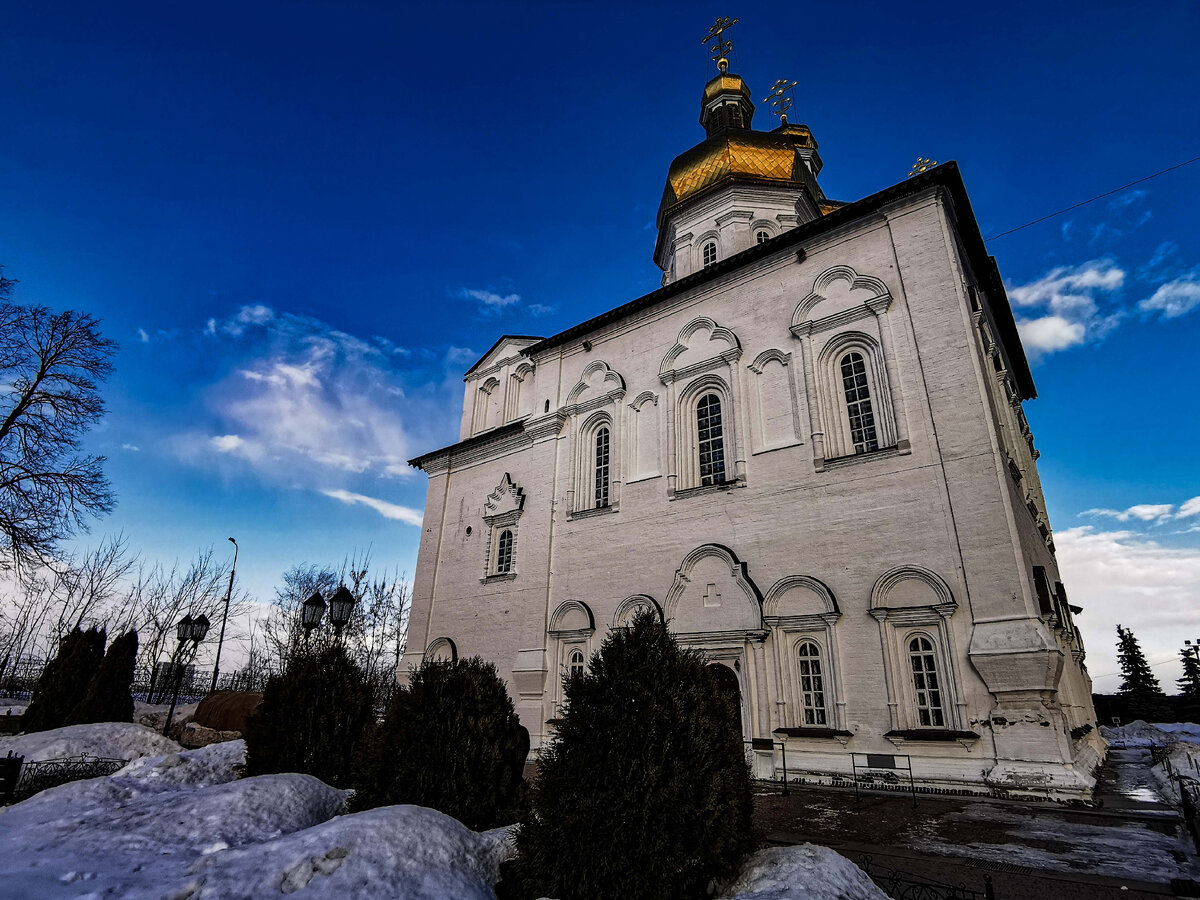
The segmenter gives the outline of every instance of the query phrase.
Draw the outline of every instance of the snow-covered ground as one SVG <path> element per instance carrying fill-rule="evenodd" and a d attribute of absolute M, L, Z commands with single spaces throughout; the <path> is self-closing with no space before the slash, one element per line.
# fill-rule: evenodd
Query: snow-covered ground
<path fill-rule="evenodd" d="M 28 700 L 11 697 L 0 697 L 0 716 L 15 715 L 22 715 L 29 703 Z"/>
<path fill-rule="evenodd" d="M 177 743 L 142 725 L 130 723 L 105 723 L 71 726 L 47 731 L 0 738 L 0 757 L 10 752 L 23 756 L 29 762 L 86 754 L 98 757 L 128 759 L 149 756 L 158 756 L 181 749 Z"/>
<path fill-rule="evenodd" d="M 315 900 L 427 900 L 492 900 L 500 863 L 513 852 L 506 828 L 478 834 L 439 812 L 416 806 L 395 806 L 342 815 L 347 794 L 307 775 L 291 774 L 238 778 L 246 747 L 240 739 L 180 753 L 175 746 L 163 754 L 136 759 L 114 775 L 55 787 L 0 812 L 0 893 L 7 900 L 98 900 L 104 896 L 142 900 L 245 900 L 297 892 Z M 722 897 L 726 900 L 880 900 L 884 897 L 852 862 L 823 847 L 803 846 L 763 850 L 751 856 L 739 880 Z M 109 724 L 64 737 L 69 728 L 26 737 L 43 741 L 43 746 L 107 755 L 112 747 L 147 748 L 130 741 L 128 730 L 141 726 Z"/>
<path fill-rule="evenodd" d="M 1175 741 L 1182 741 L 1192 743 L 1200 743 L 1200 726 L 1189 723 L 1149 723 L 1139 720 L 1119 727 L 1100 726 L 1101 736 L 1111 744 L 1128 748 L 1137 747 L 1164 746 Z"/>

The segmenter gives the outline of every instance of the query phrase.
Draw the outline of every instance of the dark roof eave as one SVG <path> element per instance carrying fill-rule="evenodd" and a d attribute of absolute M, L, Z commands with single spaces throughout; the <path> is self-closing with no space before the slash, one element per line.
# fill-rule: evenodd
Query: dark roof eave
<path fill-rule="evenodd" d="M 493 440 L 524 431 L 524 420 L 519 420 L 486 431 L 465 439 L 455 444 L 425 453 L 408 461 L 409 466 L 424 470 L 425 464 L 436 457 L 461 451 L 476 446 L 488 443 Z"/>
<path fill-rule="evenodd" d="M 988 253 L 973 213 L 957 164 L 950 161 L 869 196 L 831 211 L 820 218 L 801 225 L 652 292 L 522 349 L 522 355 L 532 356 L 580 337 L 608 324 L 661 302 L 786 248 L 800 244 L 825 231 L 840 227 L 901 197 L 917 193 L 935 184 L 947 188 L 953 198 L 963 241 L 976 273 L 987 289 L 1000 335 L 1014 368 L 1014 376 L 1023 399 L 1034 399 L 1037 394 L 1008 299 L 994 259 Z"/>

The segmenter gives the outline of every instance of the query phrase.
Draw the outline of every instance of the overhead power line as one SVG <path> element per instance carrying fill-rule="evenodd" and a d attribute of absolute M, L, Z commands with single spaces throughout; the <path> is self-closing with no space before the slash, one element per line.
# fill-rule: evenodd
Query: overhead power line
<path fill-rule="evenodd" d="M 1162 175 L 1200 161 L 1200 155 L 1190 159 L 1097 195 L 1068 207 L 1048 214 L 1024 224 L 1006 231 L 988 236 L 985 240 L 994 240 L 1014 233 L 1034 225 L 1091 203 Z"/>
<path fill-rule="evenodd" d="M 1175 662 L 1177 663 L 1181 661 L 1178 656 L 1174 656 L 1154 663 L 1149 663 L 1150 668 L 1155 668 Z M 1119 671 L 1116 672 L 1093 676 L 1093 680 L 1097 679 L 1122 675 L 1125 673 Z"/>

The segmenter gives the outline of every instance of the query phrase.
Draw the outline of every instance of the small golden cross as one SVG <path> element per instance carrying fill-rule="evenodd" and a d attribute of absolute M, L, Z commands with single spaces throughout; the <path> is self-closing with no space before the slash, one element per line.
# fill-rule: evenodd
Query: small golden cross
<path fill-rule="evenodd" d="M 711 40 L 713 42 L 709 48 L 713 60 L 717 63 L 718 68 L 722 73 L 727 70 L 729 63 L 727 56 L 732 47 L 732 42 L 723 39 L 724 31 L 736 24 L 739 20 L 735 18 L 725 17 L 717 17 L 714 25 L 710 27 L 709 33 L 702 39 L 702 43 L 708 45 Z"/>
<path fill-rule="evenodd" d="M 924 172 L 938 165 L 938 162 L 920 156 L 917 161 L 913 166 L 907 177 L 911 177 Z"/>
<path fill-rule="evenodd" d="M 796 80 L 789 83 L 786 79 L 779 79 L 773 86 L 767 98 L 764 98 L 762 102 L 770 104 L 773 114 L 779 116 L 782 124 L 787 124 L 787 113 L 793 105 L 792 90 L 797 84 Z"/>

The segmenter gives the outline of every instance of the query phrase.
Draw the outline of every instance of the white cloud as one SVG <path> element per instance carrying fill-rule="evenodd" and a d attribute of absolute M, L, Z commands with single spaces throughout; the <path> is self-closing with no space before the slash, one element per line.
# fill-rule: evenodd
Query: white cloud
<path fill-rule="evenodd" d="M 1082 343 L 1087 329 L 1081 323 L 1071 322 L 1060 316 L 1053 315 L 1035 319 L 1018 321 L 1018 330 L 1023 344 L 1027 350 L 1033 353 L 1049 353 Z"/>
<path fill-rule="evenodd" d="M 1111 693 L 1119 687 L 1115 627 L 1119 623 L 1135 632 L 1150 663 L 1156 664 L 1154 670 L 1166 692 L 1173 692 L 1180 673 L 1177 654 L 1184 637 L 1200 637 L 1200 628 L 1195 611 L 1200 605 L 1200 548 L 1169 548 L 1132 531 L 1096 532 L 1090 525 L 1056 532 L 1055 539 L 1060 569 L 1072 603 L 1084 607 L 1076 622 L 1082 629 L 1088 655 L 1087 664 L 1098 692 Z"/>
<path fill-rule="evenodd" d="M 1198 515 L 1200 515 L 1200 496 L 1185 501 L 1180 507 L 1176 515 L 1177 518 L 1183 518 Z"/>
<path fill-rule="evenodd" d="M 463 288 L 460 292 L 460 296 L 465 299 L 472 299 L 477 301 L 481 304 L 480 311 L 489 315 L 497 314 L 506 307 L 517 304 L 521 301 L 520 295 L 515 293 L 503 295 L 490 291 L 484 290 Z"/>
<path fill-rule="evenodd" d="M 1133 519 L 1144 521 L 1158 521 L 1170 518 L 1175 507 L 1171 504 L 1139 504 L 1130 507 L 1125 510 L 1116 510 L 1100 508 L 1086 510 L 1079 514 L 1083 516 L 1111 517 L 1123 522 Z"/>
<path fill-rule="evenodd" d="M 129 443 L 123 443 L 120 448 L 130 452 L 140 452 L 140 447 L 136 445 Z"/>
<path fill-rule="evenodd" d="M 223 453 L 228 453 L 236 451 L 244 446 L 246 442 L 243 438 L 235 434 L 225 434 L 227 435 L 214 436 L 209 440 L 213 448 Z"/>
<path fill-rule="evenodd" d="M 1140 310 L 1147 312 L 1160 312 L 1163 318 L 1174 318 L 1188 313 L 1200 306 L 1200 273 L 1194 272 L 1160 285 L 1151 296 L 1137 303 Z"/>
<path fill-rule="evenodd" d="M 1057 267 L 1033 282 L 1009 287 L 1008 293 L 1015 306 L 1029 311 L 1030 315 L 1017 318 L 1018 328 L 1027 351 L 1033 359 L 1053 352 L 1102 338 L 1119 323 L 1122 313 L 1118 310 L 1102 310 L 1098 300 L 1121 289 L 1125 282 L 1126 272 L 1111 260 L 1098 258 L 1075 266 Z"/>
<path fill-rule="evenodd" d="M 422 515 L 419 511 L 375 498 L 341 489 L 321 491 L 324 495 L 348 504 L 362 504 L 374 510 L 386 518 L 401 521 L 414 526 L 420 527 L 422 523 Z"/>
<path fill-rule="evenodd" d="M 527 309 L 529 313 L 536 317 L 538 317 L 555 312 L 555 307 L 538 303 L 528 305 Z"/>
<path fill-rule="evenodd" d="M 138 328 L 137 332 L 140 342 L 145 343 L 150 342 L 150 336 L 147 331 L 143 328 Z"/>

